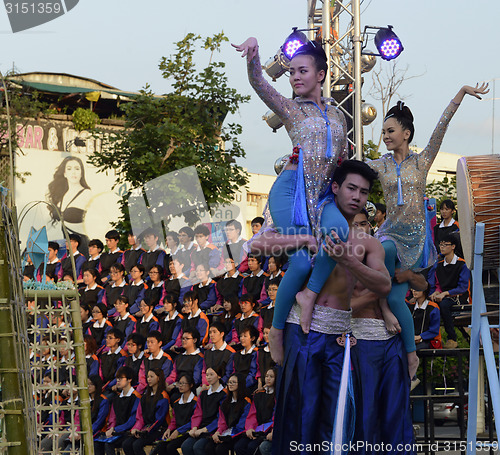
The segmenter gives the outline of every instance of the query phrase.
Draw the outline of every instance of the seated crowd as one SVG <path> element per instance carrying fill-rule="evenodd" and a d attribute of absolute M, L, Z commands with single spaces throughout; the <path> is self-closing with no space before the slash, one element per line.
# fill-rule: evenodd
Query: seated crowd
<path fill-rule="evenodd" d="M 130 249 L 124 252 L 118 249 L 119 232 L 111 231 L 106 234 L 107 253 L 99 240 L 89 241 L 89 259 L 78 253 L 79 239 L 75 234 L 70 236 L 76 267 L 87 365 L 95 454 L 114 454 L 119 447 L 126 454 L 143 454 L 145 446 L 153 446 L 151 454 L 176 454 L 180 447 L 184 454 L 221 453 L 253 454 L 261 444 L 270 446 L 275 402 L 274 386 L 276 373 L 267 344 L 277 290 L 282 276 L 281 258 L 243 257 L 240 222 L 232 221 L 225 227 L 235 231 L 227 234 L 228 242 L 223 251 L 208 242 L 210 231 L 202 225 L 193 230 L 185 226 L 179 233 L 169 232 L 167 241 L 171 254 L 159 248 L 157 235 L 150 230 L 144 233 L 143 240 L 148 249 L 142 249 L 133 235 L 129 236 Z M 75 369 L 64 365 L 73 355 L 69 349 L 58 348 L 55 363 L 48 347 L 50 340 L 44 337 L 40 342 L 43 348 L 38 360 L 45 366 L 38 381 L 66 383 Z M 67 257 L 57 260 L 58 243 L 50 242 L 45 274 L 48 280 L 71 280 L 71 266 Z M 41 441 L 41 449 L 49 451 L 56 445 L 64 452 L 80 437 L 69 430 L 54 437 L 50 433 L 53 417 L 49 413 L 39 416 L 48 435 Z M 75 397 L 46 394 L 37 398 L 50 405 L 50 400 L 74 400 Z M 59 365 L 58 376 L 51 373 L 54 363 Z M 43 267 L 34 273 L 39 280 L 43 273 Z M 57 424 L 65 426 L 63 415 Z M 50 324 L 61 324 L 57 317 Z M 57 344 L 64 346 L 62 337 Z"/>

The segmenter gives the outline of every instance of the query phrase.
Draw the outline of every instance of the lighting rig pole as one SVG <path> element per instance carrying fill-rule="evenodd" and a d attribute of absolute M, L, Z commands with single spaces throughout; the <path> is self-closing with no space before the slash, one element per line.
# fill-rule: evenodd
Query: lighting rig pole
<path fill-rule="evenodd" d="M 356 159 L 362 160 L 363 156 L 363 135 L 361 119 L 362 96 L 361 60 L 362 42 L 360 20 L 360 0 L 353 0 L 352 5 L 354 32 L 352 37 L 354 50 L 353 55 L 354 91 L 354 104 L 353 108 L 354 126 L 354 149 Z"/>
<path fill-rule="evenodd" d="M 362 111 L 369 109 L 372 117 L 364 123 L 370 124 L 376 117 L 376 111 L 374 107 L 369 105 L 363 106 L 361 89 L 363 80 L 361 74 L 363 68 L 367 71 L 371 70 L 376 62 L 375 58 L 369 58 L 363 67 L 362 62 L 362 39 L 360 20 L 360 0 L 348 0 L 336 1 L 332 7 L 329 0 L 324 0 L 320 8 L 316 8 L 317 0 L 308 0 L 307 17 L 308 29 L 314 29 L 309 32 L 310 39 L 315 35 L 313 30 L 321 27 L 323 46 L 328 58 L 328 66 L 330 70 L 330 77 L 325 80 L 324 88 L 324 96 L 333 98 L 337 106 L 345 115 L 348 127 L 348 140 L 351 156 L 362 159 L 363 142 L 362 125 Z"/>

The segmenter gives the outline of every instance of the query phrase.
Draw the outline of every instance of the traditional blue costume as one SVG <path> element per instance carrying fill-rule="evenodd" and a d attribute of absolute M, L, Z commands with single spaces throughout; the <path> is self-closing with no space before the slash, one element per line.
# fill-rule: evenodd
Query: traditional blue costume
<path fill-rule="evenodd" d="M 393 454 L 403 454 L 412 455 L 416 452 L 413 449 L 413 429 L 410 408 L 409 390 L 410 386 L 406 353 L 400 336 L 390 334 L 385 327 L 385 323 L 382 319 L 360 318 L 353 318 L 351 322 L 353 334 L 357 340 L 357 355 L 354 365 L 354 373 L 356 380 L 356 419 L 354 443 L 358 450 L 351 452 L 364 455 Z"/>
<path fill-rule="evenodd" d="M 325 234 L 329 234 L 331 229 L 335 229 L 342 240 L 346 241 L 349 229 L 347 222 L 336 206 L 331 191 L 332 176 L 337 164 L 346 157 L 346 124 L 344 116 L 339 109 L 328 104 L 331 100 L 321 99 L 325 106 L 324 111 L 315 103 L 298 97 L 292 100 L 282 96 L 264 79 L 258 54 L 248 63 L 248 74 L 250 83 L 259 96 L 283 123 L 293 144 L 300 149 L 297 169 L 284 169 L 275 182 L 269 194 L 269 207 L 271 218 L 268 214 L 260 235 L 270 228 L 289 235 L 307 233 L 315 235 L 320 245 Z M 283 329 L 287 317 L 296 295 L 301 289 L 311 269 L 309 253 L 303 248 L 290 255 L 290 265 L 278 290 L 273 326 L 278 329 Z M 335 265 L 334 261 L 320 248 L 308 286 L 309 290 L 319 293 Z"/>
<path fill-rule="evenodd" d="M 411 153 L 398 165 L 391 152 L 379 159 L 367 162 L 378 174 L 384 193 L 387 209 L 387 218 L 375 235 L 382 243 L 386 254 L 384 263 L 393 279 L 396 267 L 403 270 L 424 268 L 432 265 L 436 260 L 437 255 L 431 239 L 427 234 L 426 216 L 424 200 L 426 181 L 429 170 L 439 150 L 449 123 L 459 106 L 452 102 L 444 111 L 425 149 L 420 153 Z M 408 282 L 394 283 L 391 292 L 387 298 L 389 306 L 401 325 L 403 341 L 407 352 L 415 351 L 413 320 L 404 300 L 408 289 Z"/>
<path fill-rule="evenodd" d="M 323 453 L 330 453 L 330 443 L 332 438 L 344 356 L 344 347 L 337 343 L 337 338 L 350 330 L 350 312 L 323 306 L 315 305 L 309 334 L 304 334 L 299 324 L 300 310 L 298 305 L 294 304 L 287 320 L 284 342 L 285 354 L 282 372 L 278 377 L 277 400 L 273 438 L 273 455 L 293 453 L 311 453 L 312 444 L 323 444 Z"/>

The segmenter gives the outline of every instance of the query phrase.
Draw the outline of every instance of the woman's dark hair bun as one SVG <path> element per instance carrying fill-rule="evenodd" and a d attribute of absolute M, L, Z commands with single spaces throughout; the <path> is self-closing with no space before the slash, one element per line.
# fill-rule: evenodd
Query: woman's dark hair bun
<path fill-rule="evenodd" d="M 414 118 L 410 110 L 407 106 L 405 106 L 404 102 L 400 101 L 398 101 L 396 106 L 399 111 L 401 116 L 403 116 L 407 118 L 412 122 L 414 121 Z"/>
<path fill-rule="evenodd" d="M 411 143 L 414 135 L 414 127 L 413 123 L 414 119 L 413 115 L 411 111 L 402 101 L 398 101 L 397 104 L 390 109 L 385 117 L 384 121 L 389 118 L 394 117 L 403 128 L 410 131 L 410 136 L 408 142 Z"/>

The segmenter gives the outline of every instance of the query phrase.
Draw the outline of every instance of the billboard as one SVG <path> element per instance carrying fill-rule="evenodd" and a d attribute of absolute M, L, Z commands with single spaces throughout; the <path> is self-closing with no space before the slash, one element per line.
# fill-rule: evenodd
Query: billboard
<path fill-rule="evenodd" d="M 82 253 L 89 239 L 96 238 L 103 239 L 106 232 L 113 227 L 110 225 L 120 217 L 118 202 L 127 189 L 125 185 L 112 189 L 115 179 L 114 173 L 103 173 L 87 162 L 88 156 L 101 147 L 100 141 L 95 139 L 87 132 L 78 133 L 71 122 L 52 120 L 33 120 L 24 125 L 17 125 L 18 141 L 21 150 L 16 157 L 16 171 L 23 176 L 23 181 L 16 180 L 15 197 L 19 215 L 34 201 L 52 202 L 62 214 L 69 232 L 80 234 L 83 240 Z M 52 210 L 45 204 L 40 204 L 27 214 L 20 227 L 20 240 L 24 246 L 31 225 L 37 229 L 46 226 L 49 240 L 62 241 L 63 237 L 61 223 L 56 211 Z M 77 143 L 81 146 L 74 145 L 77 137 L 84 140 Z"/>

